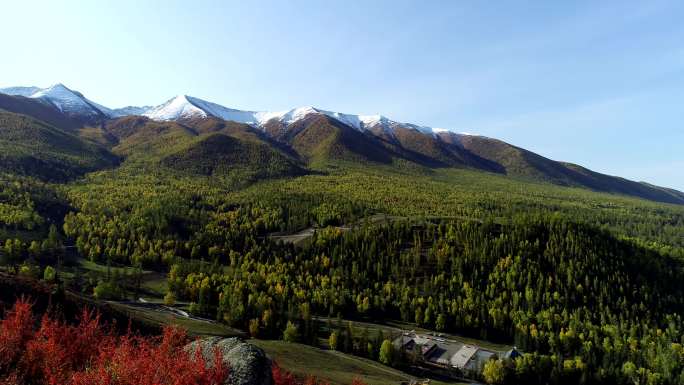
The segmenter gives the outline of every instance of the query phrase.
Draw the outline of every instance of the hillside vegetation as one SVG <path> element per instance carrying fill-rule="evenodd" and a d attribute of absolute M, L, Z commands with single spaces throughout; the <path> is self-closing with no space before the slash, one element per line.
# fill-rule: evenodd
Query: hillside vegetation
<path fill-rule="evenodd" d="M 29 117 L 0 111 L 0 169 L 4 172 L 10 172 L 53 181 L 62 181 L 78 177 L 88 172 L 117 165 L 118 158 L 105 149 L 81 139 L 71 134 L 58 129 L 43 122 Z"/>
<path fill-rule="evenodd" d="M 598 173 L 574 164 L 554 161 L 526 150 L 495 139 L 476 136 L 467 136 L 460 139 L 461 145 L 470 152 L 499 165 L 499 172 L 509 175 L 554 183 L 555 184 L 588 188 L 592 190 L 634 196 L 661 202 L 683 204 L 684 200 L 684 193 L 628 180 L 618 177 Z"/>
<path fill-rule="evenodd" d="M 81 128 L 76 136 L 24 115 L 0 112 L 2 156 L 24 166 L 3 163 L 0 196 L 0 260 L 6 272 L 55 282 L 100 300 L 137 299 L 144 271 L 167 280 L 158 299 L 200 318 L 214 320 L 259 338 L 277 339 L 319 346 L 322 339 L 330 341 L 330 349 L 409 370 L 412 363 L 388 351 L 391 335 L 371 335 L 339 323 L 318 329 L 315 317 L 349 319 L 369 323 L 393 322 L 521 347 L 524 357 L 495 363 L 504 384 L 681 384 L 684 379 L 683 321 L 684 301 L 684 205 L 661 203 L 628 196 L 650 194 L 654 200 L 677 202 L 678 192 L 651 186 L 634 193 L 635 182 L 613 179 L 573 166 L 555 162 L 501 143 L 492 149 L 475 151 L 476 143 L 415 141 L 409 137 L 376 139 L 327 116 L 311 115 L 285 128 L 272 126 L 272 137 L 245 125 L 224 122 L 217 119 L 157 122 L 143 117 L 127 117 Z M 87 259 L 103 272 L 65 279 L 64 262 L 73 266 Z M 274 241 L 275 237 L 302 231 L 310 235 L 297 245 Z M 27 167 L 28 159 L 48 165 L 48 169 Z M 488 173 L 471 165 L 476 161 L 493 167 Z M 67 178 L 84 177 L 57 184 L 57 175 Z M 127 276 L 110 272 L 117 265 Z"/>
<path fill-rule="evenodd" d="M 231 137 L 227 135 L 214 133 L 206 135 L 199 138 L 186 147 L 174 153 L 164 157 L 161 161 L 162 165 L 176 170 L 183 171 L 196 175 L 218 176 L 239 173 L 243 173 L 258 179 L 301 175 L 305 170 L 298 166 L 295 161 L 265 144 Z"/>

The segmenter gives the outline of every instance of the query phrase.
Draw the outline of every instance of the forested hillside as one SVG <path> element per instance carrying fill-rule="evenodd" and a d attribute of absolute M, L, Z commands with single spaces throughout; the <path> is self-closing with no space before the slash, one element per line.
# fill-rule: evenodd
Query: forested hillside
<path fill-rule="evenodd" d="M 565 162 L 557 162 L 526 150 L 495 139 L 479 136 L 461 136 L 456 139 L 455 144 L 462 147 L 472 153 L 497 165 L 496 172 L 564 185 L 583 187 L 598 191 L 610 192 L 640 197 L 657 201 L 672 203 L 681 203 L 684 198 L 684 194 L 680 192 L 657 187 L 644 183 L 636 182 L 614 176 L 598 173 L 581 166 Z M 444 138 L 449 138 L 450 134 L 441 134 Z"/>
<path fill-rule="evenodd" d="M 163 279 L 159 300 L 195 315 L 243 330 L 256 338 L 281 338 L 315 345 L 334 336 L 342 351 L 410 370 L 410 364 L 387 354 L 389 335 L 370 336 L 347 328 L 317 328 L 318 317 L 382 324 L 391 322 L 517 346 L 524 353 L 520 359 L 496 361 L 501 381 L 510 384 L 681 384 L 684 380 L 684 355 L 681 313 L 684 309 L 684 206 L 552 184 L 528 175 L 501 175 L 488 154 L 468 155 L 440 142 L 411 140 L 410 135 L 380 142 L 358 142 L 370 134 L 357 131 L 327 116 L 309 116 L 279 135 L 269 136 L 247 125 L 215 119 L 156 122 L 144 117 L 124 117 L 66 132 L 34 118 L 0 112 L 0 144 L 4 147 L 0 190 L 0 259 L 5 272 L 47 281 L 98 300 L 138 299 L 143 273 Z M 72 266 L 98 266 L 105 274 L 80 274 Z M 306 234 L 296 244 L 282 241 L 298 231 Z M 469 161 L 493 167 L 490 173 L 471 168 Z M 110 273 L 113 265 L 130 275 Z M 593 178 L 587 170 L 574 170 Z M 437 168 L 427 158 L 441 162 Z"/>
<path fill-rule="evenodd" d="M 53 181 L 63 181 L 81 176 L 87 172 L 118 165 L 118 158 L 105 149 L 81 139 L 71 134 L 28 116 L 9 113 L 0 111 L 0 169 L 4 172 L 11 172 Z"/>

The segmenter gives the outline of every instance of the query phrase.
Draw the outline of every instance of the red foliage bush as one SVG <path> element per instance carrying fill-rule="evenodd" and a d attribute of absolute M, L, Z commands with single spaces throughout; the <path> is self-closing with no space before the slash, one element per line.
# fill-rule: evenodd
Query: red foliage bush
<path fill-rule="evenodd" d="M 27 343 L 32 338 L 34 320 L 30 303 L 24 299 L 20 299 L 14 306 L 0 323 L 0 373 L 8 373 L 13 371 L 22 355 Z"/>
<path fill-rule="evenodd" d="M 294 376 L 290 373 L 281 369 L 278 365 L 274 362 L 272 366 L 272 374 L 274 385 L 296 385 L 296 380 Z"/>
<path fill-rule="evenodd" d="M 182 349 L 189 340 L 183 330 L 169 327 L 165 329 L 163 336 L 156 338 L 135 336 L 130 333 L 119 337 L 103 325 L 99 317 L 88 311 L 83 312 L 77 325 L 71 325 L 43 316 L 38 329 L 34 329 L 35 320 L 29 303 L 23 299 L 18 301 L 0 324 L 0 385 L 42 384 L 51 385 L 220 385 L 228 378 L 228 368 L 224 367 L 218 350 L 214 366 L 209 368 L 199 352 L 194 357 Z"/>
<path fill-rule="evenodd" d="M 133 335 L 130 331 L 121 337 L 101 322 L 100 316 L 87 310 L 83 311 L 76 325 L 72 325 L 43 316 L 37 329 L 30 302 L 22 298 L 15 303 L 13 307 L 0 322 L 0 385 L 217 385 L 225 383 L 229 375 L 229 368 L 225 367 L 219 351 L 215 351 L 214 366 L 208 366 L 199 349 L 193 357 L 182 348 L 189 342 L 185 331 L 172 327 L 165 328 L 162 337 L 145 337 Z M 294 375 L 282 369 L 274 362 L 272 369 L 274 385 L 329 385 L 309 376 L 302 382 L 297 380 Z M 359 380 L 354 380 L 353 385 L 366 385 Z"/>

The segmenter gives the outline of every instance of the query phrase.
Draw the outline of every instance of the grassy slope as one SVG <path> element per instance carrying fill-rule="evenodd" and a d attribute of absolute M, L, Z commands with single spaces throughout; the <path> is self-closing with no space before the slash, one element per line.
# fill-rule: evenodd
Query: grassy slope
<path fill-rule="evenodd" d="M 184 328 L 192 336 L 208 336 L 237 337 L 244 337 L 244 333 L 220 323 L 212 323 L 200 320 L 186 318 L 167 313 L 160 312 L 156 310 L 119 303 L 108 303 L 112 308 L 131 318 L 146 324 L 154 326 L 175 325 Z"/>
<path fill-rule="evenodd" d="M 582 187 L 598 191 L 629 195 L 667 203 L 684 204 L 684 194 L 679 192 L 628 180 L 618 177 L 597 173 L 580 166 L 551 160 L 526 150 L 495 139 L 475 136 L 467 136 L 459 139 L 465 149 L 482 158 L 495 163 L 501 166 L 501 172 L 511 176 L 524 177 L 536 180 L 562 185 Z"/>
<path fill-rule="evenodd" d="M 178 172 L 188 176 L 211 176 L 230 177 L 236 180 L 245 180 L 300 175 L 306 173 L 296 158 L 284 152 L 254 131 L 248 126 L 230 122 L 208 119 L 180 123 L 174 122 L 157 122 L 141 117 L 126 117 L 111 122 L 98 134 L 96 129 L 90 129 L 87 135 L 97 138 L 113 137 L 113 151 L 127 158 L 126 165 L 135 167 L 143 164 L 147 173 L 150 166 Z"/>
<path fill-rule="evenodd" d="M 369 385 L 396 385 L 412 377 L 404 373 L 381 364 L 377 362 L 332 351 L 324 350 L 305 345 L 288 343 L 281 341 L 250 340 L 250 342 L 264 349 L 271 358 L 275 359 L 278 364 L 298 376 L 312 375 L 330 382 L 331 385 L 350 385 L 354 378 L 360 378 Z M 432 380 L 432 384 L 445 384 L 442 382 Z"/>
<path fill-rule="evenodd" d="M 64 115 L 53 106 L 38 99 L 33 99 L 20 96 L 15 96 L 0 94 L 0 108 L 6 111 L 29 116 L 55 127 L 70 132 L 80 127 L 81 123 Z"/>
<path fill-rule="evenodd" d="M 76 177 L 90 171 L 113 166 L 118 162 L 116 157 L 103 148 L 80 139 L 75 136 L 28 116 L 5 112 L 0 112 L 0 167 L 3 171 L 7 171 L 54 181 L 58 181 Z"/>
<path fill-rule="evenodd" d="M 382 164 L 391 164 L 395 155 L 390 151 L 361 133 L 327 116 L 313 115 L 290 125 L 287 130 L 287 136 L 279 139 L 287 142 L 304 158 L 315 164 L 320 164 L 332 160 L 362 162 L 372 162 Z"/>
<path fill-rule="evenodd" d="M 130 160 L 140 161 L 157 160 L 178 150 L 189 143 L 196 137 L 196 133 L 190 129 L 175 122 L 155 122 L 145 118 L 137 117 L 127 117 L 108 123 L 104 130 L 109 134 L 115 137 L 117 141 L 112 150 L 118 154 L 126 157 Z"/>
<path fill-rule="evenodd" d="M 286 156 L 267 144 L 252 140 L 241 139 L 218 133 L 214 133 L 199 137 L 187 146 L 178 151 L 163 158 L 161 164 L 170 168 L 188 172 L 198 175 L 226 175 L 237 172 L 244 173 L 260 178 L 294 175 L 303 175 L 304 171 L 294 160 Z"/>

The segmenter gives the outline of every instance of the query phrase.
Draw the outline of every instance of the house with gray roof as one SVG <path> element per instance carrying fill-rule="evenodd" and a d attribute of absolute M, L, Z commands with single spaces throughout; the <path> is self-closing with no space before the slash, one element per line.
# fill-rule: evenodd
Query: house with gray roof
<path fill-rule="evenodd" d="M 480 347 L 473 344 L 465 344 L 461 342 L 427 335 L 421 335 L 414 333 L 405 333 L 394 341 L 394 346 L 404 354 L 408 354 L 415 359 L 416 355 L 420 356 L 421 365 L 455 371 L 462 374 L 481 373 L 486 362 L 493 359 L 514 359 L 522 355 L 514 348 L 505 352 L 498 352 Z"/>

